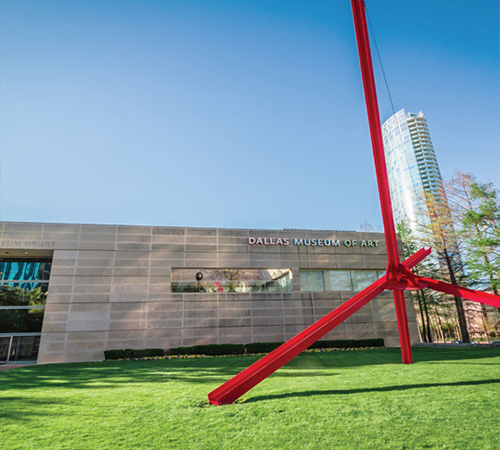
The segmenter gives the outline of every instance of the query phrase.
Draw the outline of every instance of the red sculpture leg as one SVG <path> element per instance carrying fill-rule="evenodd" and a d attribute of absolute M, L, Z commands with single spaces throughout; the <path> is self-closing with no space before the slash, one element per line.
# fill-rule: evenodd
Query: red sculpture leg
<path fill-rule="evenodd" d="M 216 405 L 229 404 L 233 402 L 242 395 L 287 363 L 292 359 L 365 305 L 385 289 L 385 276 L 384 276 L 331 312 L 282 345 L 247 368 L 207 395 L 209 402 Z"/>
<path fill-rule="evenodd" d="M 399 336 L 400 342 L 401 347 L 402 359 L 403 364 L 412 364 L 412 355 L 410 338 L 408 325 L 407 314 L 404 296 L 404 292 L 402 290 L 394 289 L 393 294 L 395 305 L 398 327 Z"/>
<path fill-rule="evenodd" d="M 481 303 L 500 308 L 500 296 L 498 296 L 491 294 L 462 287 L 436 280 L 423 277 L 416 277 L 419 283 L 428 288 L 463 298 L 467 300 L 475 301 Z"/>

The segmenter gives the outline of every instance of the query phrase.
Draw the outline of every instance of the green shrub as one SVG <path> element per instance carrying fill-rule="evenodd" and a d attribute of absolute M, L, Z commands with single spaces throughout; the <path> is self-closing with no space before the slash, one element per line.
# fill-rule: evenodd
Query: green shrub
<path fill-rule="evenodd" d="M 149 357 L 164 356 L 165 353 L 163 349 L 159 348 L 151 348 L 147 349 L 137 349 L 133 350 L 134 357 L 136 358 Z"/>
<path fill-rule="evenodd" d="M 358 347 L 383 347 L 385 346 L 383 338 L 373 338 L 371 339 L 363 339 L 355 341 L 353 342 L 356 342 Z"/>
<path fill-rule="evenodd" d="M 384 347 L 384 340 L 376 338 L 377 339 L 365 339 L 355 340 L 351 339 L 345 340 L 328 340 L 318 341 L 310 346 L 309 349 L 334 348 L 349 348 L 372 347 Z M 282 342 L 262 342 L 260 343 L 251 343 L 245 345 L 247 353 L 268 353 L 274 350 L 284 343 Z"/>
<path fill-rule="evenodd" d="M 259 343 L 239 344 L 214 344 L 172 348 L 166 351 L 160 348 L 140 349 L 106 350 L 104 353 L 106 360 L 151 357 L 170 355 L 232 355 L 250 353 L 268 353 L 279 347 L 284 342 L 257 342 Z M 363 339 L 359 340 L 330 340 L 318 341 L 310 346 L 311 349 L 330 348 L 336 348 L 383 347 L 384 343 L 383 339 Z"/>
<path fill-rule="evenodd" d="M 352 340 L 324 340 L 322 341 L 318 341 L 313 344 L 308 348 L 312 349 L 331 348 L 345 348 L 352 347 Z"/>
<path fill-rule="evenodd" d="M 133 358 L 135 354 L 133 349 L 124 349 L 123 352 L 123 358 Z"/>
<path fill-rule="evenodd" d="M 105 359 L 108 360 L 114 360 L 121 359 L 124 357 L 123 354 L 123 350 L 105 350 L 104 353 Z"/>
<path fill-rule="evenodd" d="M 192 351 L 194 347 L 173 347 L 171 348 L 166 350 L 166 354 L 169 355 L 185 355 L 194 354 Z"/>
<path fill-rule="evenodd" d="M 210 345 L 202 345 L 187 347 L 178 347 L 169 349 L 167 353 L 171 355 L 189 355 L 194 354 L 215 355 L 238 354 L 245 354 L 245 346 L 242 344 L 212 344 Z"/>
<path fill-rule="evenodd" d="M 165 350 L 162 348 L 152 348 L 150 349 L 146 349 L 146 353 L 145 356 L 149 357 L 164 356 L 165 354 Z"/>
<path fill-rule="evenodd" d="M 282 342 L 259 342 L 255 343 L 250 343 L 245 345 L 247 354 L 248 353 L 268 353 L 274 350 L 284 343 Z"/>
<path fill-rule="evenodd" d="M 309 348 L 313 349 L 328 348 L 349 348 L 372 347 L 384 347 L 384 340 L 380 338 L 374 338 L 372 339 L 365 339 L 355 340 L 351 339 L 347 340 L 323 340 L 318 341 L 310 346 Z"/>
<path fill-rule="evenodd" d="M 163 349 L 157 348 L 152 348 L 148 349 L 134 349 L 108 350 L 104 351 L 104 355 L 106 360 L 111 360 L 132 358 L 153 357 L 160 356 L 164 356 L 165 353 Z"/>

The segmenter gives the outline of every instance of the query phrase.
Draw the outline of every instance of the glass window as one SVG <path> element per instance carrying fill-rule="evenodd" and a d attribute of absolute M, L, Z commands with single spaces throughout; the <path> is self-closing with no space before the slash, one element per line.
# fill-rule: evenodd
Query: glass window
<path fill-rule="evenodd" d="M 307 271 L 303 270 L 305 271 L 300 271 L 301 289 L 303 291 L 324 291 L 325 289 L 324 276 L 323 271 Z"/>
<path fill-rule="evenodd" d="M 325 272 L 325 284 L 326 290 L 337 291 L 349 291 L 353 290 L 352 285 L 351 276 L 351 272 L 347 270 L 333 270 Z"/>
<path fill-rule="evenodd" d="M 36 283 L 30 284 L 30 287 L 20 285 L 16 283 L 8 283 L 0 285 L 0 306 L 41 306 L 46 304 L 47 292 L 48 285 L 44 284 L 43 287 Z"/>
<path fill-rule="evenodd" d="M 172 292 L 228 293 L 238 292 L 242 293 L 255 292 L 290 292 L 293 290 L 292 279 L 292 274 L 290 269 L 172 269 L 171 282 Z"/>
<path fill-rule="evenodd" d="M 0 312 L 0 333 L 37 333 L 41 332 L 44 312 L 44 309 L 2 309 Z"/>
<path fill-rule="evenodd" d="M 51 261 L 13 260 L 11 261 L 0 261 L 0 280 L 49 280 L 51 265 Z"/>
<path fill-rule="evenodd" d="M 25 306 L 40 306 L 45 305 L 48 288 L 48 282 L 50 275 L 51 261 L 43 260 L 32 260 L 18 259 L 0 260 L 0 307 Z"/>
<path fill-rule="evenodd" d="M 0 286 L 8 286 L 12 288 L 19 288 L 24 291 L 32 291 L 38 288 L 42 291 L 41 292 L 47 293 L 48 289 L 48 282 L 42 281 L 30 281 L 26 282 L 12 281 L 0 281 Z"/>
<path fill-rule="evenodd" d="M 360 291 L 367 287 L 386 273 L 384 271 L 370 270 L 327 270 L 323 271 L 317 270 L 300 270 L 301 282 L 301 290 L 304 291 Z"/>
<path fill-rule="evenodd" d="M 378 274 L 376 270 L 352 270 L 351 273 L 353 284 L 353 291 L 360 291 L 366 288 L 372 283 L 378 279 Z"/>

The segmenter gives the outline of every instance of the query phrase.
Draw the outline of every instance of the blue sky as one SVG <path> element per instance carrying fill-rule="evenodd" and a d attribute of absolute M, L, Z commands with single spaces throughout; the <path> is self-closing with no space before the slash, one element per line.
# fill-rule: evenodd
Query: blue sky
<path fill-rule="evenodd" d="M 366 220 L 379 229 L 381 221 L 351 10 L 349 0 L 141 1 L 4 0 L 0 2 L 0 102 L 1 220 L 263 228 L 357 229 Z M 425 113 L 443 176 L 451 177 L 455 170 L 474 173 L 482 181 L 490 180 L 500 187 L 500 100 L 499 1 L 435 1 L 366 0 L 396 108 Z M 382 122 L 391 115 L 391 108 L 374 54 Z"/>

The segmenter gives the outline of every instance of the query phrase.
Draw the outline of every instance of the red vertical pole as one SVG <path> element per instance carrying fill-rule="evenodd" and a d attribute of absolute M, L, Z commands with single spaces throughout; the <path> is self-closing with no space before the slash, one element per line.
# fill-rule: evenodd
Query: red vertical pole
<path fill-rule="evenodd" d="M 400 261 L 398 253 L 397 244 L 388 180 L 381 130 L 377 97 L 374 78 L 367 26 L 363 0 L 351 0 L 362 76 L 372 144 L 379 193 L 379 197 L 381 205 L 386 244 L 390 268 L 395 271 Z M 387 277 L 391 278 L 389 272 Z"/>
<path fill-rule="evenodd" d="M 404 295 L 403 291 L 394 288 L 393 292 L 396 314 L 398 324 L 398 328 L 400 343 L 401 347 L 402 359 L 403 364 L 412 364 L 412 354 L 411 347 L 408 324 L 407 314 Z"/>
<path fill-rule="evenodd" d="M 380 200 L 382 213 L 386 244 L 388 256 L 387 279 L 397 281 L 399 280 L 400 273 L 398 269 L 400 264 L 389 187 L 381 129 L 378 104 L 375 83 L 364 4 L 364 0 L 351 0 L 362 77 L 371 138 Z M 412 363 L 411 347 L 403 292 L 394 290 L 394 296 L 403 363 Z"/>

